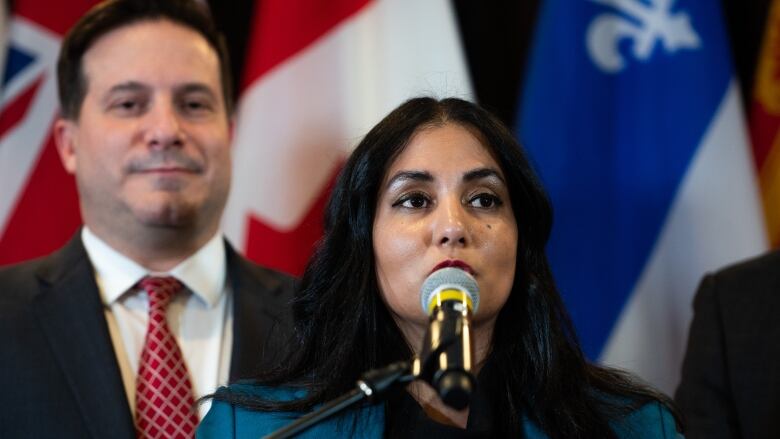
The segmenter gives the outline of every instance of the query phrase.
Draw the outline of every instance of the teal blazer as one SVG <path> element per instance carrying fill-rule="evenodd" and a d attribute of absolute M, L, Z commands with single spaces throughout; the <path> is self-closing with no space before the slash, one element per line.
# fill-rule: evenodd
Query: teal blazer
<path fill-rule="evenodd" d="M 196 439 L 224 438 L 257 439 L 288 424 L 301 415 L 287 412 L 266 412 L 252 411 L 216 400 L 196 431 Z M 352 409 L 328 419 L 304 432 L 297 437 L 311 439 L 343 438 L 353 434 L 352 426 L 355 425 L 355 437 L 383 439 L 384 427 L 384 405 L 380 403 Z M 683 437 L 676 431 L 675 422 L 671 414 L 658 403 L 649 403 L 612 425 L 619 438 L 638 439 L 665 438 L 673 439 Z M 267 388 L 246 384 L 234 384 L 229 387 L 229 391 L 275 400 L 290 400 L 302 397 L 304 392 L 278 388 Z M 523 425 L 524 436 L 528 439 L 544 439 L 548 437 L 529 419 L 524 418 Z"/>

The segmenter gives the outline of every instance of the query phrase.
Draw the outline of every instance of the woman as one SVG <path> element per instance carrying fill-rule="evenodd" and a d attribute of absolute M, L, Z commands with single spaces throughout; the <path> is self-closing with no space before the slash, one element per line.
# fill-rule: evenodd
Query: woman
<path fill-rule="evenodd" d="M 252 384 L 236 385 L 220 390 L 199 432 L 202 437 L 230 435 L 255 437 L 287 424 L 292 418 L 352 389 L 362 372 L 412 357 L 420 349 L 428 322 L 418 303 L 422 281 L 437 267 L 455 265 L 472 272 L 480 287 L 480 305 L 472 323 L 478 379 L 470 407 L 458 412 L 445 406 L 429 385 L 415 381 L 384 404 L 362 406 L 310 429 L 307 434 L 317 437 L 356 435 L 366 437 L 442 434 L 454 437 L 547 437 L 554 438 L 675 437 L 676 431 L 669 399 L 636 383 L 624 373 L 586 363 L 549 270 L 544 251 L 552 223 L 551 205 L 512 133 L 495 118 L 472 103 L 457 99 L 415 98 L 399 106 L 370 131 L 351 156 L 341 174 L 325 214 L 325 234 L 305 271 L 295 303 L 297 348 L 289 360 Z"/>

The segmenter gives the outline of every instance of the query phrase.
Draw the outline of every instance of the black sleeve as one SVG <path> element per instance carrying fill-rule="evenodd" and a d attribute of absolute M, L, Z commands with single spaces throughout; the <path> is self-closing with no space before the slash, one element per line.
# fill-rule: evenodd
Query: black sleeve
<path fill-rule="evenodd" d="M 706 438 L 711 439 L 740 437 L 738 421 L 727 366 L 723 319 L 719 303 L 717 279 L 715 275 L 708 275 L 702 280 L 694 300 L 694 315 L 689 334 L 687 349 L 682 368 L 681 382 L 676 392 L 675 398 L 684 416 L 685 436 L 689 439 Z"/>

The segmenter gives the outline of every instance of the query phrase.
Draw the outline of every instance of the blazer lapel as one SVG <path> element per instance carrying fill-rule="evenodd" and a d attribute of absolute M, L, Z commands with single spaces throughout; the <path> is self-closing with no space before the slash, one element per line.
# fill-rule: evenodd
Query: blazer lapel
<path fill-rule="evenodd" d="M 292 288 L 282 280 L 281 276 L 266 269 L 250 263 L 235 252 L 231 246 L 226 243 L 227 253 L 227 268 L 233 294 L 233 343 L 229 378 L 230 382 L 254 376 L 262 369 L 277 365 L 283 358 L 282 353 L 290 335 L 291 320 L 288 303 Z"/>
<path fill-rule="evenodd" d="M 40 292 L 35 298 L 34 310 L 44 333 L 72 391 L 85 423 L 95 437 L 134 437 L 134 426 L 104 314 L 104 310 L 94 278 L 93 270 L 78 234 L 53 258 L 53 262 L 38 273 Z"/>

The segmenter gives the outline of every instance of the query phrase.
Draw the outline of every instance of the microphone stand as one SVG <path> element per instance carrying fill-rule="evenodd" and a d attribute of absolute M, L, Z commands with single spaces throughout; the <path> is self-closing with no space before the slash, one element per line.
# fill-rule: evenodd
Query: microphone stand
<path fill-rule="evenodd" d="M 375 369 L 365 373 L 357 383 L 357 387 L 351 391 L 337 398 L 326 403 L 316 410 L 299 418 L 293 422 L 264 437 L 264 439 L 281 439 L 291 437 L 303 431 L 329 417 L 365 399 L 373 402 L 384 396 L 389 390 L 394 388 L 398 385 L 410 382 L 415 379 L 410 362 L 400 361 L 380 369 Z"/>
<path fill-rule="evenodd" d="M 287 425 L 263 437 L 263 439 L 280 439 L 289 438 L 305 430 L 331 416 L 365 399 L 371 402 L 376 402 L 386 395 L 390 390 L 401 384 L 405 384 L 421 378 L 430 383 L 429 370 L 431 370 L 431 363 L 437 361 L 438 356 L 451 345 L 455 342 L 457 337 L 452 336 L 442 342 L 422 359 L 416 358 L 411 362 L 407 361 L 400 361 L 379 369 L 374 369 L 363 374 L 357 382 L 356 388 L 345 394 L 322 405 L 318 409 L 299 418 Z"/>

